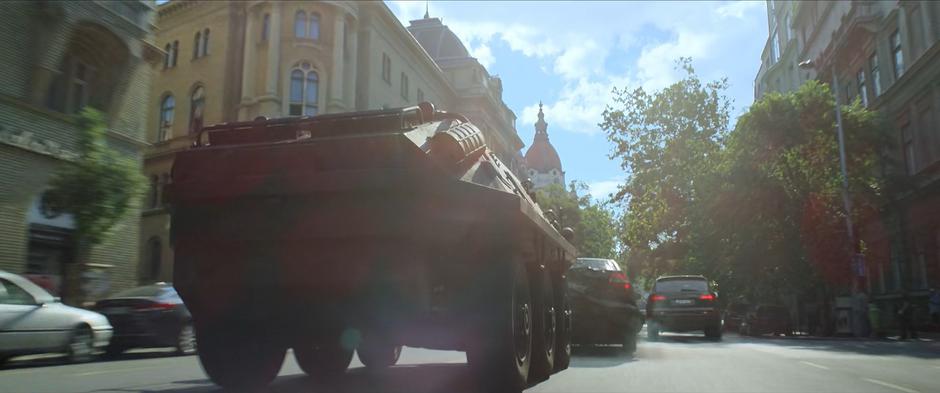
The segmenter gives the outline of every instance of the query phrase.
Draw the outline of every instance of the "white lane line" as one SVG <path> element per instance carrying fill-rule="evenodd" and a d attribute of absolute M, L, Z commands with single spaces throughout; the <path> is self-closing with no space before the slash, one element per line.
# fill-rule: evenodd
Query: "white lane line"
<path fill-rule="evenodd" d="M 167 367 L 165 366 L 149 366 L 147 367 L 140 367 L 130 368 L 116 369 L 96 371 L 87 372 L 81 373 L 71 374 L 68 376 L 87 376 L 104 374 L 121 372 L 134 371 Z"/>
<path fill-rule="evenodd" d="M 800 361 L 800 363 L 813 367 L 825 370 L 830 370 L 830 368 L 826 366 L 811 362 L 807 361 Z"/>
<path fill-rule="evenodd" d="M 919 391 L 900 386 L 890 383 L 878 380 L 877 379 L 863 378 L 865 381 L 886 387 L 887 387 L 908 393 L 920 393 Z"/>

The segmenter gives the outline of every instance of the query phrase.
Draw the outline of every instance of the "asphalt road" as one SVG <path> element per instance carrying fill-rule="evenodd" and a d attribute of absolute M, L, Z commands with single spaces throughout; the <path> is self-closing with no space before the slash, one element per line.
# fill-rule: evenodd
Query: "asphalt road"
<path fill-rule="evenodd" d="M 722 342 L 712 342 L 694 335 L 667 335 L 655 343 L 642 340 L 635 356 L 624 356 L 614 347 L 578 349 L 569 369 L 527 390 L 533 392 L 886 392 L 894 393 L 940 392 L 940 342 L 869 342 L 783 338 L 747 338 L 727 334 Z M 219 392 L 205 376 L 195 356 L 182 357 L 151 351 L 130 353 L 118 360 L 74 365 L 57 365 L 54 359 L 13 362 L 0 372 L 0 392 L 46 393 L 63 392 Z M 463 353 L 406 348 L 398 366 L 377 374 L 367 373 L 356 359 L 344 379 L 328 386 L 320 385 L 307 378 L 289 355 L 279 376 L 269 388 L 269 392 L 423 392 L 474 393 L 474 384 L 466 368 Z"/>

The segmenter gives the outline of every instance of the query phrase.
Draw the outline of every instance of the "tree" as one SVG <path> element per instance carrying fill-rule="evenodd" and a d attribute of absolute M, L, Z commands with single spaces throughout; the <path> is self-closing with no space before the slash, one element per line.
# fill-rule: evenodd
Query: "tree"
<path fill-rule="evenodd" d="M 725 79 L 704 83 L 696 75 L 689 58 L 681 58 L 676 66 L 686 73 L 684 78 L 660 91 L 649 93 L 641 87 L 633 90 L 617 89 L 613 91 L 613 105 L 609 105 L 603 114 L 603 122 L 599 124 L 614 145 L 611 159 L 619 159 L 627 177 L 626 183 L 614 196 L 612 200 L 626 205 L 622 223 L 621 241 L 629 253 L 631 264 L 650 277 L 666 272 L 679 272 L 685 270 L 683 265 L 690 257 L 689 251 L 693 234 L 691 216 L 702 196 L 700 180 L 713 170 L 722 146 L 722 139 L 728 133 L 730 103 L 723 93 L 728 85 Z"/>
<path fill-rule="evenodd" d="M 87 107 L 79 114 L 77 123 L 79 132 L 78 150 L 79 156 L 75 162 L 67 164 L 54 174 L 50 182 L 50 188 L 43 198 L 43 205 L 50 210 L 69 213 L 74 217 L 75 227 L 74 235 L 76 256 L 72 263 L 79 267 L 87 262 L 91 248 L 106 239 L 112 229 L 129 211 L 137 201 L 145 184 L 138 162 L 107 146 L 106 129 L 102 113 Z M 74 274 L 63 281 L 63 291 L 67 297 L 78 297 L 69 300 L 80 301 L 81 295 Z"/>
<path fill-rule="evenodd" d="M 575 230 L 575 237 L 574 244 L 578 251 L 579 255 L 586 257 L 613 258 L 617 257 L 617 234 L 613 214 L 606 205 L 592 201 L 588 195 L 579 196 L 578 192 L 587 190 L 584 184 L 572 181 L 567 190 L 561 184 L 551 184 L 537 191 L 537 200 L 543 211 L 551 210 L 556 218 L 560 228 L 569 227 Z"/>

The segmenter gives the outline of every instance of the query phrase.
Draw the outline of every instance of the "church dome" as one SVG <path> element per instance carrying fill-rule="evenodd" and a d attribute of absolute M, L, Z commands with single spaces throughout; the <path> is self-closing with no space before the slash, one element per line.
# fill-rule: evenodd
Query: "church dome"
<path fill-rule="evenodd" d="M 554 169 L 562 173 L 562 167 L 559 155 L 549 140 L 547 132 L 547 124 L 544 120 L 544 114 L 540 103 L 538 116 L 538 120 L 535 125 L 536 133 L 532 144 L 527 151 L 525 155 L 525 162 L 528 169 L 541 173 L 547 173 Z"/>
<path fill-rule="evenodd" d="M 426 15 L 424 19 L 413 20 L 408 28 L 409 32 L 413 35 L 418 42 L 434 60 L 454 58 L 468 58 L 470 56 L 468 51 L 461 41 L 447 26 L 443 25 L 440 18 L 431 18 Z"/>

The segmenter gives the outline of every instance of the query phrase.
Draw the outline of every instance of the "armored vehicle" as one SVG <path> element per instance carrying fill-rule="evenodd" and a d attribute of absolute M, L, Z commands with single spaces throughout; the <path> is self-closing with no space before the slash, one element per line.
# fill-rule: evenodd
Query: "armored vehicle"
<path fill-rule="evenodd" d="M 566 270 L 577 255 L 567 230 L 559 230 L 537 205 L 524 184 L 487 146 L 482 132 L 461 115 L 435 110 L 429 102 L 407 108 L 220 124 L 202 129 L 191 148 L 177 154 L 167 192 L 171 205 L 171 236 L 174 246 L 174 284 L 192 314 L 201 364 L 211 379 L 223 387 L 258 388 L 275 378 L 290 347 L 299 366 L 314 378 L 327 379 L 345 373 L 355 349 L 367 369 L 393 366 L 403 346 L 464 351 L 484 391 L 517 391 L 569 365 L 571 314 L 566 295 Z"/>

